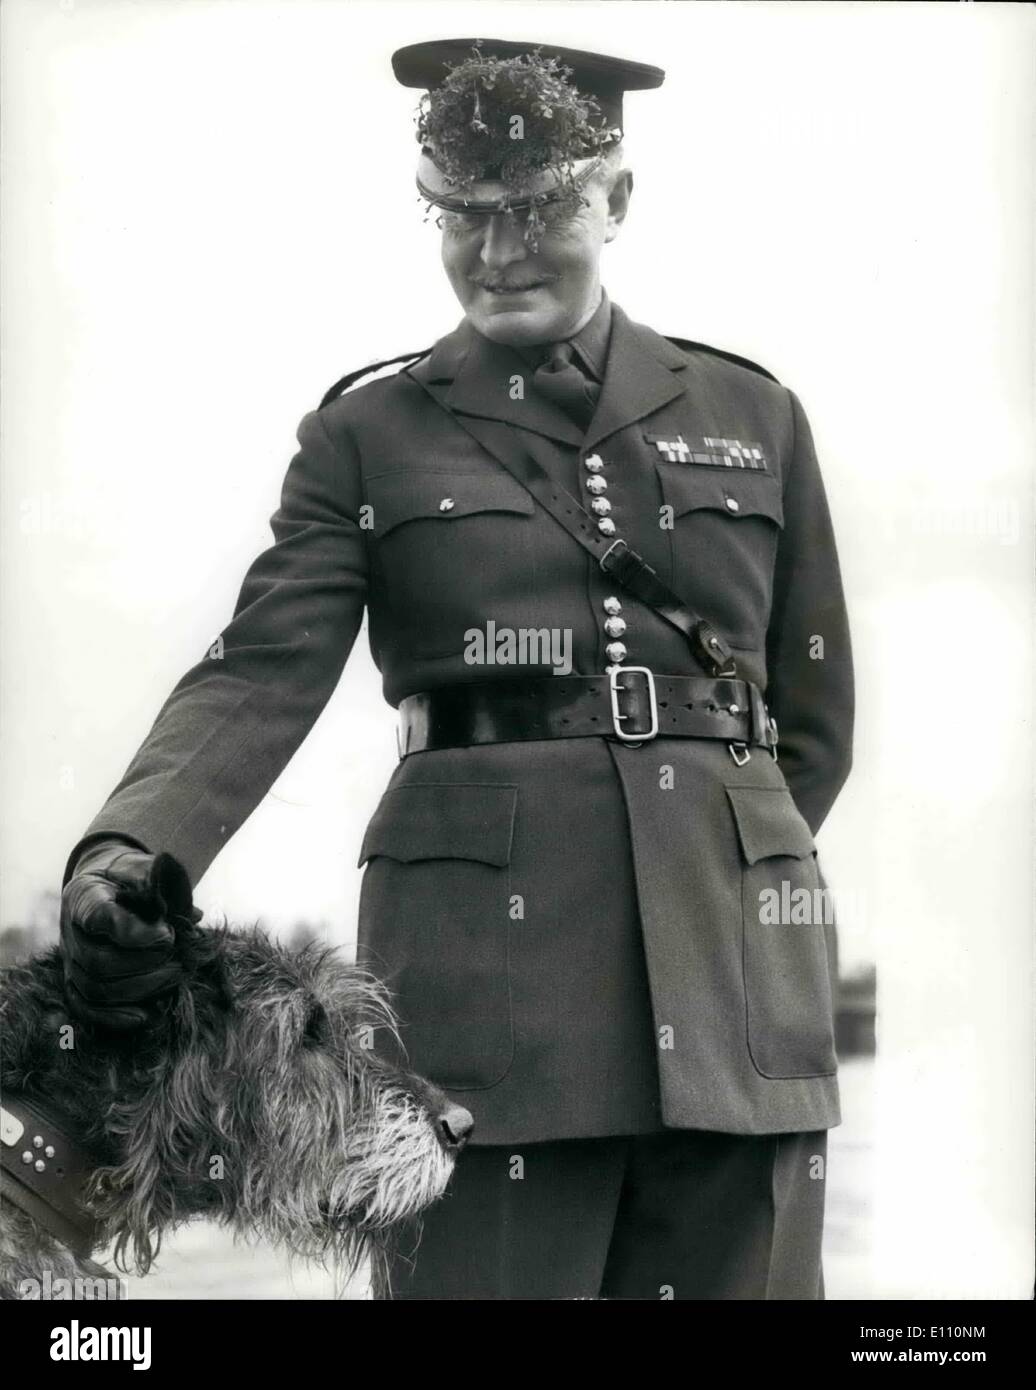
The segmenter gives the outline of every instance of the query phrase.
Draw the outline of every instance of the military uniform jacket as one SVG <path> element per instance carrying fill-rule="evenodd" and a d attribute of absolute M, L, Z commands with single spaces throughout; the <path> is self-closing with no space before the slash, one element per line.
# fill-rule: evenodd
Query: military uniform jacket
<path fill-rule="evenodd" d="M 620 598 L 630 662 L 663 674 L 701 675 L 686 640 L 650 609 L 627 597 L 457 420 L 465 415 L 507 421 L 568 490 L 587 501 L 585 458 L 598 455 L 618 533 L 735 648 L 740 674 L 762 686 L 781 733 L 779 762 L 758 747 L 740 767 L 723 741 L 664 737 L 634 748 L 609 736 L 424 751 L 400 761 L 362 841 L 361 956 L 393 991 L 411 1067 L 437 1081 L 475 1114 L 477 1142 L 496 1143 L 696 1128 L 748 1134 L 825 1128 L 839 1121 L 832 1025 L 832 930 L 822 922 L 762 923 L 759 894 L 819 887 L 814 838 L 850 768 L 852 664 L 835 544 L 808 424 L 796 397 L 762 372 L 704 347 L 674 342 L 630 321 L 616 305 L 602 395 L 586 435 L 552 404 L 515 390 L 529 366 L 464 323 L 411 368 L 355 388 L 302 420 L 269 547 L 247 572 L 220 660 L 204 659 L 182 678 L 89 834 L 114 832 L 178 856 L 196 881 L 280 773 L 333 691 L 368 605 L 370 642 L 388 701 L 453 683 L 549 674 L 550 668 L 469 665 L 464 656 L 471 630 L 569 629 L 575 675 L 602 675 L 607 667 L 604 599 Z"/>

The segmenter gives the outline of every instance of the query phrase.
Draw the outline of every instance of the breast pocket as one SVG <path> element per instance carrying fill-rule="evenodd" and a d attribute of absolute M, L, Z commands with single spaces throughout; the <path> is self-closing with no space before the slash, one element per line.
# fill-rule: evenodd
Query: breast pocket
<path fill-rule="evenodd" d="M 784 523 L 781 486 L 772 474 L 739 469 L 658 463 L 657 467 L 664 503 L 671 509 L 672 563 L 672 586 L 703 611 L 732 645 L 756 649 L 763 645 L 772 599 L 773 572 L 778 538 Z"/>
<path fill-rule="evenodd" d="M 362 962 L 392 990 L 409 1067 L 450 1090 L 481 1089 L 498 1083 L 510 1070 L 514 1048 L 510 987 L 510 858 L 517 788 L 505 784 L 433 784 L 398 785 L 386 792 L 366 832 L 359 861 L 367 864 L 361 893 L 359 951 Z"/>
<path fill-rule="evenodd" d="M 535 506 L 531 495 L 507 474 L 481 470 L 476 472 L 395 470 L 366 480 L 376 546 L 374 602 L 382 596 L 394 634 L 416 657 L 439 657 L 462 652 L 467 629 L 484 627 L 486 619 L 486 577 L 491 575 L 520 576 L 527 572 Z"/>
<path fill-rule="evenodd" d="M 830 904 L 827 892 L 821 889 L 812 834 L 786 789 L 745 787 L 727 788 L 742 858 L 742 944 L 749 1050 L 757 1071 L 771 1079 L 828 1075 L 836 1071 L 830 974 L 825 926 L 830 926 Z"/>

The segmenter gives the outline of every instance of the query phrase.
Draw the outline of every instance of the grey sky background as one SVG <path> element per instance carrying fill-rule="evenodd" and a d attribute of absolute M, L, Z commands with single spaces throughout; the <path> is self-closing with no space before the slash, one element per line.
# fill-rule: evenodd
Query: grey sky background
<path fill-rule="evenodd" d="M 603 261 L 608 292 L 637 320 L 758 359 L 800 395 L 812 423 L 833 507 L 860 676 L 856 769 L 820 837 L 821 858 L 841 904 L 845 963 L 877 959 L 881 978 L 879 1148 L 883 1202 L 875 1256 L 886 1295 L 1025 1296 L 1031 1181 L 1016 1155 L 1031 1143 L 1031 695 L 1033 379 L 1033 15 L 1029 7 L 988 5 L 366 4 L 324 0 L 5 0 L 2 25 L 2 443 L 0 924 L 23 921 L 129 760 L 167 692 L 228 619 L 244 569 L 265 543 L 297 422 L 336 377 L 366 361 L 428 346 L 460 317 L 413 186 L 415 94 L 395 85 L 387 62 L 394 47 L 426 37 L 478 33 L 597 47 L 667 67 L 665 87 L 627 99 L 628 149 L 637 179 L 630 221 Z M 361 834 L 395 761 L 393 713 L 382 703 L 364 632 L 322 721 L 262 805 L 201 882 L 197 898 L 210 913 L 282 927 L 306 918 L 345 945 L 353 942 Z M 592 812 L 576 833 L 593 854 Z"/>

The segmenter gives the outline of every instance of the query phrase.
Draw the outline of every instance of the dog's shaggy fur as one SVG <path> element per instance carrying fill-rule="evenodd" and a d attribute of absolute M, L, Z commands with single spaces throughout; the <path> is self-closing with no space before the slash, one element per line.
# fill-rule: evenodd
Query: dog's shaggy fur
<path fill-rule="evenodd" d="M 101 1246 L 113 1244 L 118 1267 L 147 1271 L 158 1252 L 163 1233 L 195 1216 L 208 1217 L 349 1273 L 366 1254 L 377 1262 L 398 1223 L 410 1220 L 443 1193 L 471 1118 L 428 1083 L 388 1066 L 370 1049 L 375 1030 L 394 1027 L 385 995 L 376 982 L 319 946 L 288 952 L 259 932 L 193 928 L 178 933 L 178 949 L 187 967 L 187 981 L 167 1002 L 156 1028 L 121 1040 L 75 1022 L 72 1049 L 60 1046 L 61 1029 L 72 1021 L 65 1007 L 60 956 L 55 949 L 5 973 L 1 1019 L 3 1087 L 60 1114 L 99 1161 L 88 1187 L 89 1209 L 101 1224 Z M 0 1296 L 17 1297 L 23 1279 L 88 1277 L 92 1272 L 20 1210 L 5 1201 L 0 1217 Z"/>

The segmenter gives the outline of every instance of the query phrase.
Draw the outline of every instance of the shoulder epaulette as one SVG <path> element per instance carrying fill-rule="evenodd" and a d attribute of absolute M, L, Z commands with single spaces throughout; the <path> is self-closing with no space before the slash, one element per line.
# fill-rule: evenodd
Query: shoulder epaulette
<path fill-rule="evenodd" d="M 345 392 L 363 378 L 385 367 L 401 363 L 409 364 L 428 356 L 432 349 L 430 348 L 418 352 L 402 354 L 396 357 L 373 363 L 347 374 L 338 380 L 324 395 L 320 403 L 321 409 Z"/>
<path fill-rule="evenodd" d="M 703 351 L 722 358 L 735 364 L 753 371 L 779 384 L 778 379 L 766 369 L 756 362 L 733 353 L 719 349 L 708 344 L 687 340 L 666 335 L 668 340 L 679 348 L 690 351 Z"/>

